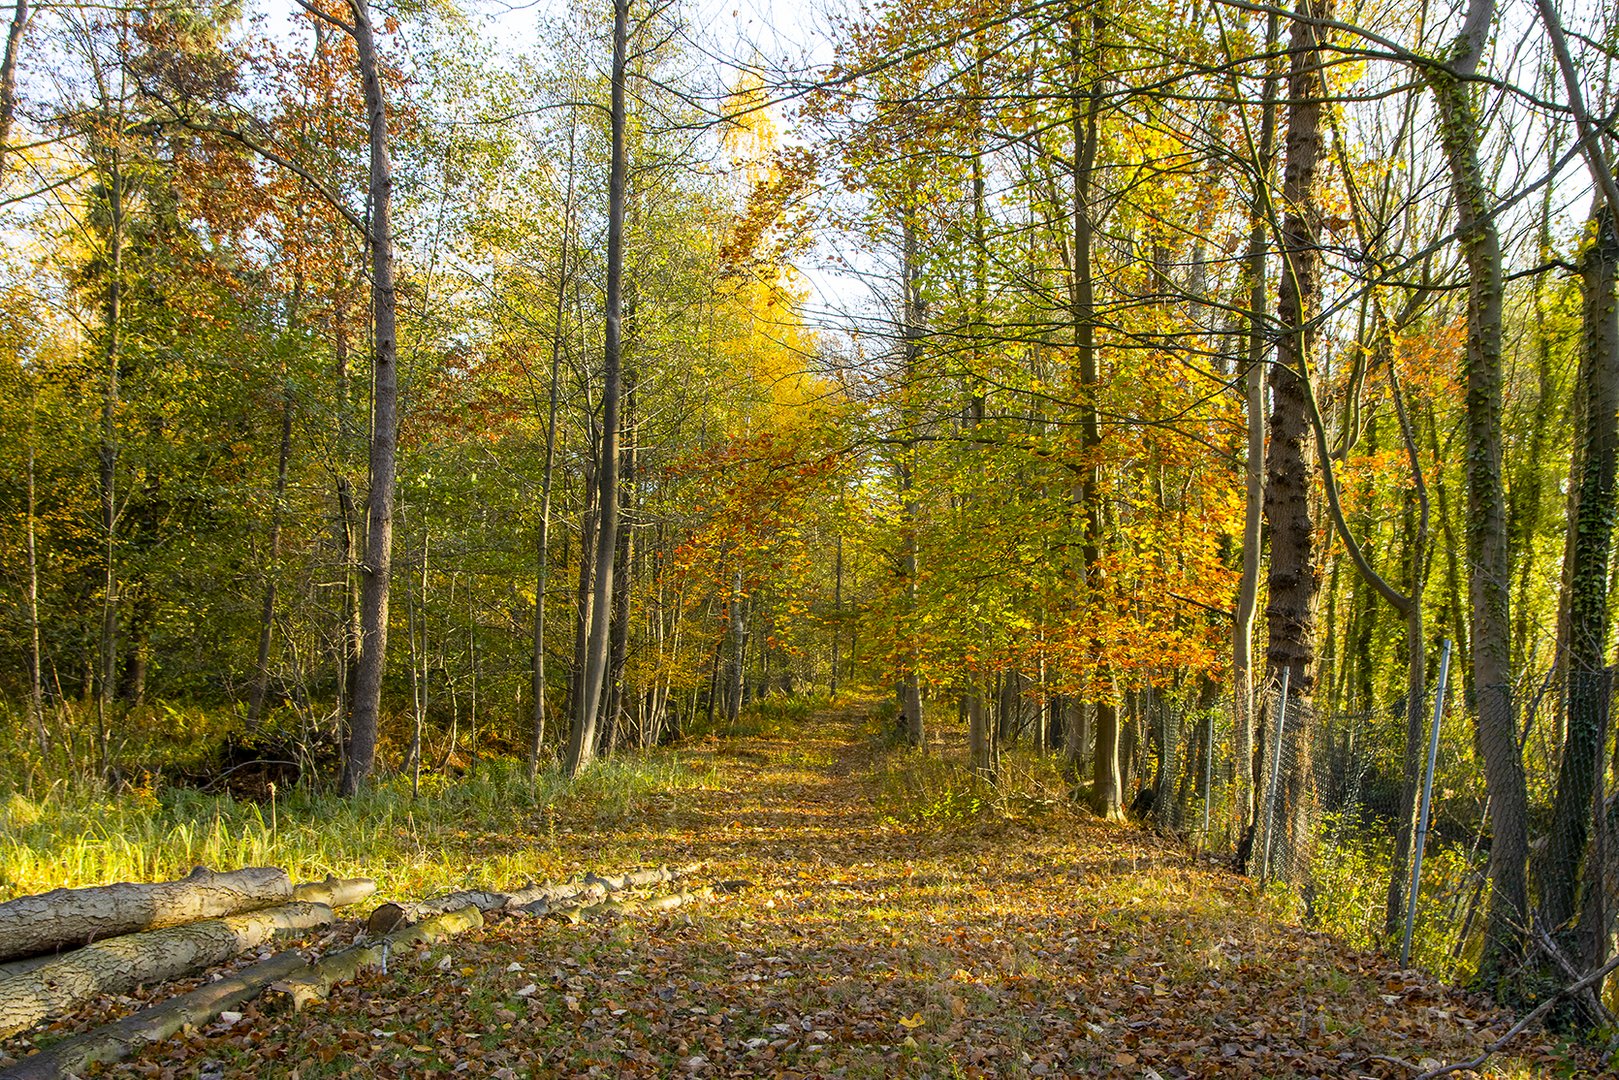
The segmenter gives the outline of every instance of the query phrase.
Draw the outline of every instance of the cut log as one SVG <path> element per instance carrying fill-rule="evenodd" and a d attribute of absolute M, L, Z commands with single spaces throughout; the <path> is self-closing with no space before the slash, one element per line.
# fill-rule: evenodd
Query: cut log
<path fill-rule="evenodd" d="M 577 881 L 526 885 L 510 894 L 482 889 L 453 892 L 412 904 L 389 903 L 378 907 L 368 919 L 367 933 L 378 937 L 400 927 L 467 906 L 477 907 L 482 913 L 510 912 L 543 915 L 556 906 L 601 900 L 613 892 L 671 881 L 699 870 L 703 864 L 695 863 L 673 869 L 665 867 L 632 871 L 618 875 L 600 876 L 592 873 Z"/>
<path fill-rule="evenodd" d="M 646 898 L 617 898 L 588 903 L 566 905 L 553 908 L 549 914 L 575 924 L 588 919 L 611 915 L 626 916 L 670 911 L 689 904 L 712 898 L 717 892 L 712 886 L 701 889 Z"/>
<path fill-rule="evenodd" d="M 55 959 L 56 953 L 32 957 L 0 963 L 0 980 L 35 969 Z"/>
<path fill-rule="evenodd" d="M 199 866 L 182 880 L 158 883 L 123 883 L 79 889 L 61 889 L 0 903 L 0 961 L 55 952 L 106 938 L 174 926 L 284 904 L 293 898 L 293 888 L 285 869 L 263 867 L 216 873 Z"/>
<path fill-rule="evenodd" d="M 259 995 L 274 982 L 307 966 L 299 953 L 289 949 L 227 978 L 203 985 L 187 993 L 153 1005 L 120 1020 L 62 1042 L 29 1057 L 0 1072 L 0 1080 L 55 1080 L 83 1074 L 92 1064 L 123 1061 L 145 1047 L 169 1038 L 188 1027 L 199 1027 Z"/>
<path fill-rule="evenodd" d="M 323 904 L 334 909 L 359 903 L 377 892 L 377 883 L 371 878 L 339 879 L 329 875 L 324 881 L 297 885 L 292 891 L 292 900 Z"/>
<path fill-rule="evenodd" d="M 336 920 L 332 909 L 324 905 L 296 902 L 269 909 L 107 939 L 55 958 L 36 969 L 0 981 L 0 1038 L 8 1037 L 64 1013 L 98 995 L 124 993 L 137 986 L 172 979 L 228 961 L 243 952 L 270 942 L 278 935 L 328 926 Z"/>
<path fill-rule="evenodd" d="M 483 925 L 482 910 L 470 903 L 460 908 L 396 930 L 379 941 L 331 953 L 274 983 L 272 989 L 288 994 L 292 999 L 295 1010 L 326 998 L 334 987 L 355 978 L 369 968 L 385 969 L 388 953 L 417 944 L 430 944 Z"/>
<path fill-rule="evenodd" d="M 633 871 L 624 874 L 603 876 L 592 873 L 570 887 L 568 891 L 557 891 L 537 896 L 519 896 L 508 910 L 538 916 L 574 909 L 603 901 L 612 894 L 650 885 L 670 882 L 700 870 L 704 864 L 695 863 L 672 869 L 666 867 Z"/>

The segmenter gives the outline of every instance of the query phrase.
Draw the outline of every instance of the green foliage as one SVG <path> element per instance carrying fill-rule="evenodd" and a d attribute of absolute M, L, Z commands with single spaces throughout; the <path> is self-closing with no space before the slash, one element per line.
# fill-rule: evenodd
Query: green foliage
<path fill-rule="evenodd" d="M 873 772 L 873 796 L 878 812 L 887 821 L 906 824 L 937 824 L 963 822 L 987 816 L 1005 820 L 1043 817 L 1068 804 L 1059 759 L 1020 747 L 1002 753 L 995 783 L 976 776 L 962 759 L 941 756 L 937 749 L 899 747 L 879 757 Z"/>
<path fill-rule="evenodd" d="M 717 713 L 712 724 L 701 714 L 688 730 L 687 735 L 695 738 L 718 737 L 730 738 L 747 737 L 787 738 L 815 712 L 827 708 L 830 698 L 823 688 L 790 694 L 770 694 L 748 703 L 734 722 Z"/>
<path fill-rule="evenodd" d="M 1352 945 L 1365 949 L 1386 948 L 1398 953 L 1400 937 L 1388 940 L 1383 933 L 1393 840 L 1390 828 L 1365 826 L 1330 815 L 1318 825 L 1320 838 L 1312 864 L 1312 885 L 1307 914 L 1309 923 Z M 1412 964 L 1445 979 L 1455 979 L 1467 970 L 1470 947 L 1477 944 L 1460 938 L 1468 907 L 1477 904 L 1480 913 L 1488 903 L 1488 893 L 1474 894 L 1485 868 L 1469 862 L 1467 849 L 1431 841 L 1424 855 L 1422 882 L 1412 940 Z"/>
<path fill-rule="evenodd" d="M 35 797 L 12 791 L 0 804 L 0 900 L 55 888 L 127 880 L 161 880 L 185 875 L 193 866 L 283 865 L 299 881 L 327 875 L 377 877 L 384 895 L 407 897 L 458 887 L 507 883 L 574 869 L 559 865 L 555 840 L 558 829 L 614 827 L 632 816 L 648 796 L 706 786 L 711 778 L 673 751 L 612 757 L 570 784 L 555 768 L 545 772 L 531 789 L 516 759 L 486 759 L 464 778 L 424 777 L 420 796 L 411 798 L 408 777 L 391 777 L 352 800 L 295 787 L 261 803 L 182 788 L 138 785 L 112 795 L 81 785 L 57 784 Z"/>
<path fill-rule="evenodd" d="M 964 766 L 928 753 L 922 749 L 899 749 L 884 758 L 874 771 L 874 799 L 879 815 L 886 821 L 905 824 L 950 824 L 976 819 L 993 806 L 994 792 L 990 785 L 976 777 Z"/>

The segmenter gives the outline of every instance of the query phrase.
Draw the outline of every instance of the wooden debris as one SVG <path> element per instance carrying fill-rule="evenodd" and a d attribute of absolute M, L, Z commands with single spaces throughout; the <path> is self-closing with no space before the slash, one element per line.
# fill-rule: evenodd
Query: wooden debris
<path fill-rule="evenodd" d="M 61 889 L 0 903 L 0 961 L 51 953 L 112 937 L 168 927 L 285 904 L 294 897 L 293 887 L 285 869 L 258 866 L 219 874 L 199 866 L 182 880 L 158 883 L 123 883 L 80 889 Z"/>
<path fill-rule="evenodd" d="M 268 909 L 108 939 L 56 957 L 35 969 L 0 980 L 0 1037 L 6 1037 L 56 1017 L 99 995 L 124 993 L 137 986 L 176 978 L 224 962 L 248 950 L 266 944 L 279 935 L 324 927 L 336 921 L 332 908 L 322 904 L 295 902 Z"/>
<path fill-rule="evenodd" d="M 146 1047 L 193 1027 L 199 1027 L 262 993 L 270 984 L 306 966 L 303 956 L 289 949 L 227 978 L 207 984 L 174 998 L 157 1003 L 127 1017 L 62 1042 L 29 1057 L 0 1072 L 0 1080 L 55 1080 L 81 1074 L 93 1064 L 122 1061 Z"/>
<path fill-rule="evenodd" d="M 367 923 L 367 932 L 373 936 L 388 934 L 399 927 L 467 906 L 474 906 L 486 914 L 501 912 L 544 915 L 556 907 L 599 901 L 615 892 L 670 881 L 697 871 L 703 865 L 699 863 L 673 869 L 663 868 L 638 870 L 618 875 L 603 876 L 591 874 L 572 882 L 529 885 L 510 893 L 482 890 L 458 891 L 412 904 L 385 903 L 373 912 Z"/>
<path fill-rule="evenodd" d="M 326 998 L 333 987 L 352 980 L 367 969 L 384 967 L 388 953 L 417 944 L 430 944 L 483 925 L 482 910 L 470 902 L 462 907 L 397 930 L 378 941 L 328 954 L 304 968 L 276 981 L 270 988 L 290 996 L 296 1009 Z"/>
<path fill-rule="evenodd" d="M 324 881 L 297 885 L 292 892 L 292 900 L 323 904 L 333 908 L 347 907 L 359 903 L 374 894 L 378 884 L 371 878 L 339 879 L 329 875 Z"/>
<path fill-rule="evenodd" d="M 610 915 L 624 916 L 669 911 L 696 902 L 712 898 L 717 892 L 712 886 L 699 889 L 641 899 L 633 898 L 613 899 L 559 906 L 551 910 L 549 914 L 576 924 L 586 919 Z"/>

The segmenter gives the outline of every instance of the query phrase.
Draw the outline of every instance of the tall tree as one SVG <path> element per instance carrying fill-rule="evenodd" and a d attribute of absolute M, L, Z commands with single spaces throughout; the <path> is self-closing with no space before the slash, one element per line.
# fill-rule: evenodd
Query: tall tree
<path fill-rule="evenodd" d="M 613 0 L 614 17 L 610 115 L 611 133 L 602 397 L 603 417 L 596 471 L 598 519 L 594 556 L 595 578 L 586 648 L 564 768 L 568 776 L 575 776 L 590 764 L 596 753 L 596 731 L 608 665 L 609 627 L 612 609 L 614 555 L 617 545 L 619 498 L 619 434 L 623 260 L 626 183 L 625 118 L 625 79 L 630 0 Z"/>
<path fill-rule="evenodd" d="M 368 233 L 371 267 L 373 389 L 365 543 L 366 560 L 361 585 L 361 653 L 356 682 L 348 745 L 340 788 L 344 795 L 356 795 L 364 788 L 374 767 L 386 658 L 398 436 L 397 300 L 394 276 L 395 245 L 392 221 L 393 176 L 385 95 L 368 0 L 348 0 L 353 23 L 344 27 L 356 45 L 366 106 L 369 152 L 367 197 L 371 212 Z"/>
<path fill-rule="evenodd" d="M 1518 742 L 1511 690 L 1510 605 L 1511 573 L 1502 472 L 1502 258 L 1492 198 L 1479 157 L 1482 129 L 1475 103 L 1474 77 L 1483 58 L 1494 16 L 1494 0 L 1471 0 L 1462 27 L 1443 60 L 1427 69 L 1427 81 L 1436 98 L 1442 150 L 1447 161 L 1461 247 L 1467 272 L 1467 341 L 1464 357 L 1466 419 L 1467 545 L 1471 607 L 1471 652 L 1477 735 L 1490 795 L 1492 889 L 1480 979 L 1496 985 L 1522 954 L 1528 910 L 1528 805 L 1522 753 Z"/>
<path fill-rule="evenodd" d="M 1271 795 L 1277 806 L 1268 827 L 1294 833 L 1305 810 L 1305 788 L 1311 776 L 1309 719 L 1299 706 L 1311 700 L 1314 681 L 1315 637 L 1314 608 L 1319 582 L 1309 495 L 1313 474 L 1310 458 L 1312 392 L 1308 384 L 1319 302 L 1321 223 L 1316 174 L 1323 144 L 1321 117 L 1325 95 L 1324 32 L 1320 21 L 1331 17 L 1331 0 L 1301 0 L 1290 31 L 1285 158 L 1278 243 L 1282 265 L 1278 292 L 1276 358 L 1270 374 L 1272 400 L 1264 509 L 1271 529 L 1267 619 L 1270 681 L 1280 686 L 1285 674 L 1290 700 L 1279 701 L 1282 738 L 1269 744 L 1285 758 L 1284 789 Z M 1266 847 L 1284 850 L 1267 836 Z"/>

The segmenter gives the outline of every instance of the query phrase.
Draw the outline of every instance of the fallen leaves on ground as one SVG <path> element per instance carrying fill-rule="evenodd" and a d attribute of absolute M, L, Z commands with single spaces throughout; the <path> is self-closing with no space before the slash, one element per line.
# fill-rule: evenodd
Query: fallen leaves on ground
<path fill-rule="evenodd" d="M 629 819 L 548 838 L 546 860 L 605 870 L 640 862 L 706 861 L 716 878 L 748 879 L 752 887 L 666 914 L 566 923 L 509 917 L 441 945 L 390 957 L 388 973 L 372 972 L 297 1015 L 273 996 L 111 1070 L 145 1076 L 399 1077 L 441 1074 L 511 1078 L 530 1076 L 826 1077 L 831 1076 L 1408 1077 L 1419 1068 L 1471 1056 L 1512 1021 L 1483 1001 L 1284 921 L 1247 880 L 1198 861 L 1173 843 L 1057 805 L 1028 820 L 981 818 L 945 827 L 898 825 L 873 809 L 873 749 L 853 714 L 823 717 L 786 739 L 755 738 L 707 744 L 716 782 L 702 789 L 646 799 Z M 1597 1075 L 1595 1063 L 1540 1036 L 1526 1036 L 1500 1064 L 1520 1075 Z M 536 841 L 514 829 L 513 845 Z"/>

